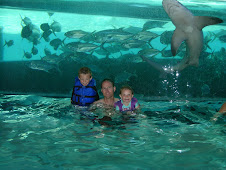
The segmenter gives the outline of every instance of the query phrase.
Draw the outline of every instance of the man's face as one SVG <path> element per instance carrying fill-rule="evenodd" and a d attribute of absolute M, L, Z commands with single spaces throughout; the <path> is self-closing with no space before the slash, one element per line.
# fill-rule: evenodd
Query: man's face
<path fill-rule="evenodd" d="M 80 74 L 79 77 L 79 79 L 81 83 L 83 86 L 87 86 L 92 78 L 90 74 Z"/>
<path fill-rule="evenodd" d="M 102 83 L 102 87 L 101 92 L 102 92 L 104 97 L 107 98 L 111 98 L 113 95 L 114 97 L 115 87 L 113 87 L 112 83 L 108 81 L 106 81 Z"/>

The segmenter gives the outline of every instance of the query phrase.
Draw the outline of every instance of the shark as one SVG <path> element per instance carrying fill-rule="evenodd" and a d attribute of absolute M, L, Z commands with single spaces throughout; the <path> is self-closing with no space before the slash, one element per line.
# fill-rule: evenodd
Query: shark
<path fill-rule="evenodd" d="M 173 56 L 177 55 L 177 51 L 184 40 L 186 43 L 186 51 L 187 55 L 185 55 L 183 59 L 177 64 L 169 69 L 164 69 L 158 65 L 158 64 L 151 61 L 147 62 L 152 65 L 160 71 L 162 72 L 164 70 L 165 72 L 180 71 L 184 69 L 189 66 L 196 66 L 196 68 L 199 64 L 199 57 L 202 51 L 203 47 L 203 34 L 202 29 L 207 26 L 209 25 L 213 25 L 218 24 L 223 22 L 223 20 L 219 18 L 215 17 L 207 16 L 195 16 L 184 6 L 179 2 L 176 0 L 163 0 L 162 5 L 165 11 L 168 15 L 172 22 L 175 26 L 176 27 L 173 34 L 171 41 L 171 51 Z M 141 57 L 144 59 L 142 60 L 149 60 L 143 57 Z"/>

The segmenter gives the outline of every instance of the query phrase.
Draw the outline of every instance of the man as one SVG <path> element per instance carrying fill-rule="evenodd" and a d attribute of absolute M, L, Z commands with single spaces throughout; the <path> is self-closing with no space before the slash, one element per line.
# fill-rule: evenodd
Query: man
<path fill-rule="evenodd" d="M 104 98 L 94 102 L 92 106 L 90 108 L 94 113 L 96 109 L 99 108 L 103 109 L 102 111 L 98 111 L 98 116 L 103 117 L 100 119 L 98 119 L 99 124 L 107 126 L 110 126 L 111 124 L 112 118 L 111 117 L 115 114 L 114 107 L 114 103 L 118 101 L 119 101 L 119 99 L 114 97 L 114 93 L 116 89 L 115 85 L 114 87 L 114 82 L 110 79 L 104 79 L 101 84 L 101 91 L 103 94 Z M 101 112 L 104 115 L 100 116 Z"/>
<path fill-rule="evenodd" d="M 94 102 L 93 104 L 97 104 L 100 103 L 108 105 L 113 107 L 115 102 L 116 102 L 120 99 L 114 97 L 114 93 L 116 89 L 115 85 L 114 87 L 114 82 L 110 79 L 104 79 L 101 84 L 101 91 L 103 94 L 104 98 Z"/>

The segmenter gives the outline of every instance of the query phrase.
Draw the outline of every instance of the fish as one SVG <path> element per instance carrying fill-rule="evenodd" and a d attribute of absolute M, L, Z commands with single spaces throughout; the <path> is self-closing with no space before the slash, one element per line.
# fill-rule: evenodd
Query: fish
<path fill-rule="evenodd" d="M 61 24 L 59 22 L 55 21 L 50 25 L 50 28 L 54 34 L 55 36 L 55 32 L 61 32 Z"/>
<path fill-rule="evenodd" d="M 22 29 L 21 33 L 21 37 L 24 38 L 28 38 L 32 33 L 32 28 L 31 30 L 30 26 L 24 26 Z"/>
<path fill-rule="evenodd" d="M 141 40 L 138 40 L 132 39 L 130 40 L 126 40 L 123 44 L 122 42 L 122 47 L 125 48 L 129 49 L 132 48 L 140 48 L 146 44 L 146 42 Z"/>
<path fill-rule="evenodd" d="M 77 50 L 75 51 L 80 52 L 90 52 L 94 50 L 100 46 L 94 44 L 88 43 L 79 43 L 77 47 Z"/>
<path fill-rule="evenodd" d="M 143 30 L 141 31 L 145 31 L 153 28 L 163 28 L 163 26 L 168 22 L 164 21 L 148 21 L 146 22 L 145 22 L 143 26 Z"/>
<path fill-rule="evenodd" d="M 90 33 L 89 33 L 79 39 L 82 40 L 86 42 L 94 42 L 95 39 L 94 36 L 95 31 L 94 31 Z"/>
<path fill-rule="evenodd" d="M 223 22 L 223 20 L 219 18 L 215 17 L 203 16 L 195 16 L 184 6 L 179 2 L 176 0 L 163 0 L 162 3 L 163 7 L 165 11 L 168 15 L 175 26 L 176 28 L 173 34 L 171 42 L 171 48 L 172 54 L 174 57 L 177 53 L 177 51 L 183 41 L 186 41 L 186 45 L 188 46 L 188 55 L 183 58 L 181 62 L 174 66 L 170 69 L 170 73 L 172 71 L 180 71 L 184 69 L 189 66 L 198 66 L 199 64 L 199 57 L 203 47 L 203 34 L 202 30 L 205 26 L 218 24 Z"/>
<path fill-rule="evenodd" d="M 162 52 L 156 49 L 150 48 L 147 49 L 143 49 L 138 52 L 138 56 L 139 55 L 142 57 L 151 58 L 160 53 Z"/>
<path fill-rule="evenodd" d="M 123 28 L 118 28 L 120 29 L 113 29 L 103 30 L 95 33 L 94 36 L 94 41 L 100 43 L 106 43 L 121 42 L 130 38 L 134 35 L 130 33 L 123 30 Z"/>
<path fill-rule="evenodd" d="M 48 23 L 44 23 L 40 25 L 40 27 L 44 32 L 49 30 L 50 28 L 50 27 Z"/>
<path fill-rule="evenodd" d="M 95 44 L 89 43 L 76 42 L 72 42 L 67 44 L 66 45 L 66 49 L 67 49 L 72 52 L 91 52 L 97 48 L 99 47 L 101 47 Z"/>
<path fill-rule="evenodd" d="M 25 17 L 23 18 L 20 14 L 21 20 L 21 22 L 22 22 L 27 26 L 31 25 L 32 23 L 31 19 L 27 17 Z M 23 23 L 21 23 L 21 24 L 22 24 Z"/>
<path fill-rule="evenodd" d="M 54 15 L 54 12 L 47 12 L 49 16 L 50 17 Z"/>
<path fill-rule="evenodd" d="M 111 54 L 120 52 L 122 49 L 120 44 L 111 44 L 108 46 L 103 48 L 99 48 L 105 51 L 109 54 L 110 53 Z M 96 53 L 96 50 L 95 51 Z"/>
<path fill-rule="evenodd" d="M 159 36 L 158 34 L 148 31 L 143 31 L 139 33 L 134 36 L 134 39 L 142 41 L 144 41 L 148 42 L 148 43 L 152 48 L 151 41 Z"/>
<path fill-rule="evenodd" d="M 136 34 L 142 31 L 142 28 L 140 27 L 129 26 L 128 28 L 122 29 L 125 31 L 129 33 Z"/>
<path fill-rule="evenodd" d="M 32 54 L 29 52 L 25 52 L 24 50 L 24 56 L 22 56 L 28 59 L 31 59 L 32 58 Z"/>
<path fill-rule="evenodd" d="M 38 54 L 38 50 L 33 44 L 32 50 L 31 48 L 31 52 L 33 55 L 37 55 Z"/>
<path fill-rule="evenodd" d="M 60 73 L 62 72 L 60 71 L 58 65 L 54 64 L 51 64 L 46 61 L 42 60 L 34 60 L 32 61 L 31 61 L 28 63 L 27 64 L 28 67 L 34 70 L 44 71 L 45 72 L 50 73 L 51 70 L 55 70 Z"/>
<path fill-rule="evenodd" d="M 41 60 L 45 61 L 51 64 L 57 64 L 58 65 L 63 59 L 63 58 L 55 54 L 50 54 L 52 55 L 48 55 L 41 58 Z"/>
<path fill-rule="evenodd" d="M 41 38 L 40 39 L 43 37 L 46 42 L 49 42 L 50 40 L 49 36 L 53 33 L 52 32 L 51 30 L 46 30 L 48 31 L 44 31 L 42 34 Z"/>
<path fill-rule="evenodd" d="M 14 44 L 14 40 L 12 40 L 6 41 L 5 39 L 5 45 L 4 43 L 3 47 L 7 45 L 9 47 L 13 45 Z"/>
<path fill-rule="evenodd" d="M 88 32 L 86 32 L 82 30 L 71 30 L 73 31 L 69 31 L 64 34 L 66 37 L 70 38 L 79 39 L 87 35 L 88 34 L 90 33 Z"/>
<path fill-rule="evenodd" d="M 45 47 L 44 52 L 46 56 L 51 56 L 52 55 L 50 50 L 47 48 L 46 49 Z"/>
<path fill-rule="evenodd" d="M 54 50 L 57 50 L 60 45 L 64 44 L 64 40 L 66 39 L 62 40 L 58 38 L 51 40 L 50 43 L 51 46 L 54 47 Z"/>
<path fill-rule="evenodd" d="M 30 40 L 28 41 L 33 42 L 36 46 L 39 42 L 40 35 L 40 31 L 39 27 L 35 26 L 37 25 L 32 24 L 30 25 L 29 26 L 32 32 L 30 36 L 25 39 Z"/>

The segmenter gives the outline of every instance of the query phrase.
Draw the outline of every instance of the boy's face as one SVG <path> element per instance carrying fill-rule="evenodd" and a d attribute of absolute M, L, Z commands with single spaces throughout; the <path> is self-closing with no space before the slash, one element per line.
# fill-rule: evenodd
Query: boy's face
<path fill-rule="evenodd" d="M 79 77 L 79 79 L 81 83 L 83 86 L 87 86 L 91 80 L 92 78 L 93 77 L 89 74 L 80 74 Z"/>
<path fill-rule="evenodd" d="M 130 102 L 132 99 L 133 98 L 133 94 L 132 94 L 131 90 L 127 89 L 123 89 L 121 92 L 121 94 L 119 95 L 123 102 L 124 103 L 130 103 Z"/>

